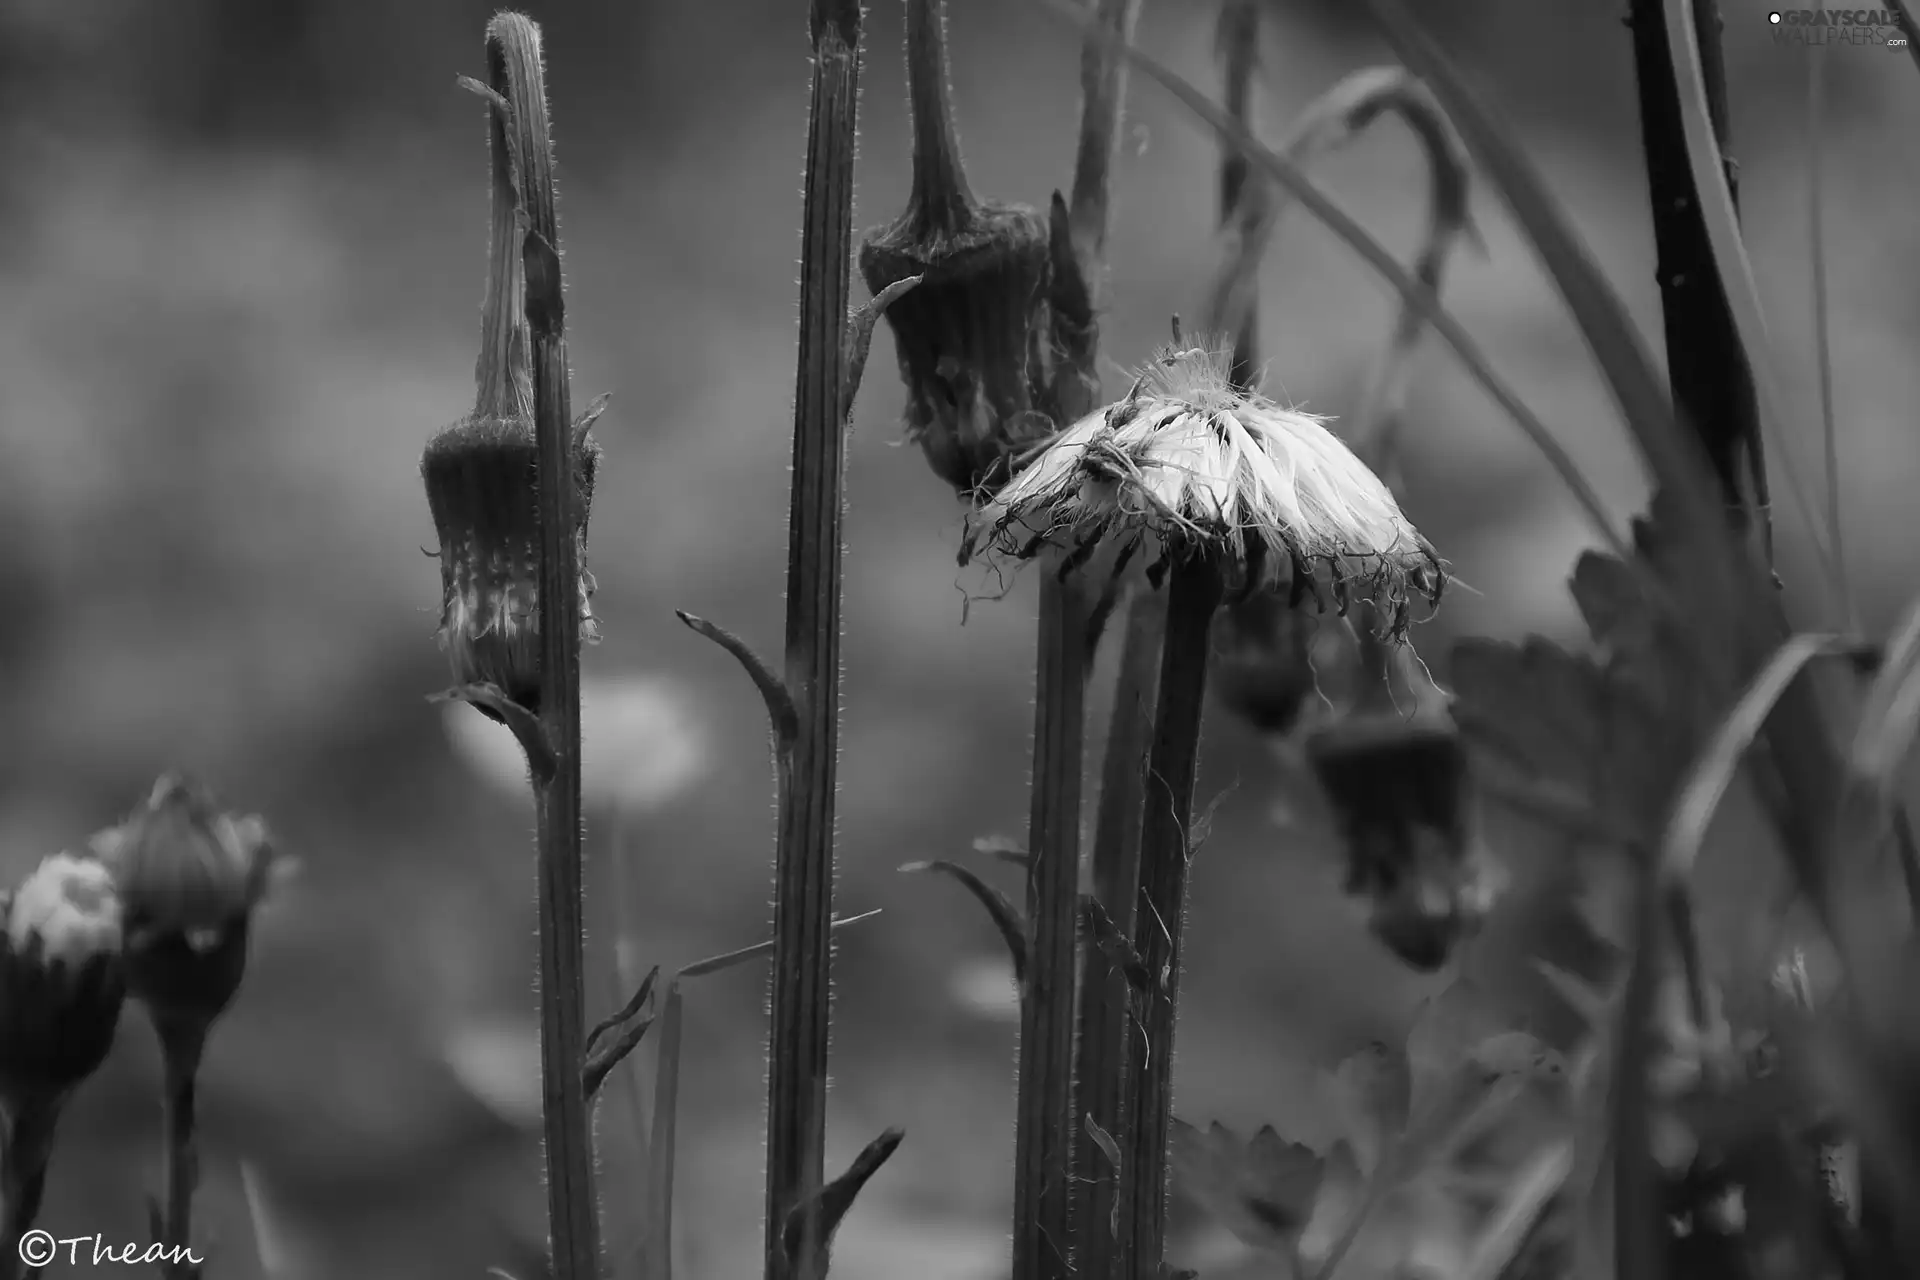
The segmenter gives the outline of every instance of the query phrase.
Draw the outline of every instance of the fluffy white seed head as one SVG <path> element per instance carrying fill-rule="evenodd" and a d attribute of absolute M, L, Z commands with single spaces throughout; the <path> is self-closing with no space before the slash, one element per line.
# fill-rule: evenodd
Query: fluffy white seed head
<path fill-rule="evenodd" d="M 41 959 L 48 964 L 63 962 L 78 966 L 98 955 L 120 950 L 122 919 L 120 905 L 109 870 L 96 860 L 61 853 L 45 859 L 13 894 L 6 921 L 9 944 L 16 953 L 26 952 L 32 939 L 39 938 Z"/>
<path fill-rule="evenodd" d="M 1432 548 L 1402 513 L 1388 488 L 1316 416 L 1289 409 L 1232 385 L 1229 353 L 1198 346 L 1166 349 L 1151 362 L 1127 397 L 1062 431 L 1016 478 L 975 511 L 968 524 L 965 553 L 1027 559 L 1046 545 L 1080 547 L 1108 537 L 1136 541 L 1149 536 L 1182 551 L 1208 550 L 1247 576 L 1249 588 L 1279 588 L 1294 574 L 1324 571 L 1339 592 L 1354 583 L 1399 613 L 1410 592 L 1437 599 L 1445 573 Z"/>

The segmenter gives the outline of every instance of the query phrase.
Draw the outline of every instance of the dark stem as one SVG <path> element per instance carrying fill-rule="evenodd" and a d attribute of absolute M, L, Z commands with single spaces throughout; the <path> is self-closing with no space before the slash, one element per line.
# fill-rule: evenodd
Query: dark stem
<path fill-rule="evenodd" d="M 1041 585 L 1037 651 L 1036 704 L 1029 834 L 1028 949 L 1023 988 L 1015 1155 L 1014 1280 L 1063 1280 L 1069 1273 L 1069 1218 L 1075 1180 L 1073 1046 L 1083 745 L 1088 654 L 1085 637 L 1091 603 L 1083 579 L 1076 573 L 1063 580 L 1050 568 Z"/>
<path fill-rule="evenodd" d="M 27 1267 L 20 1255 L 20 1240 L 34 1227 L 42 1206 L 47 1174 L 61 1102 L 50 1098 L 31 1098 L 22 1100 L 8 1120 L 4 1152 L 0 1152 L 0 1203 L 4 1203 L 4 1239 L 0 1244 L 0 1280 L 15 1280 L 38 1271 Z"/>
<path fill-rule="evenodd" d="M 815 0 L 813 15 L 814 62 L 804 187 L 799 345 L 793 441 L 784 678 L 798 717 L 791 748 L 780 753 L 769 1084 L 765 1262 L 768 1280 L 777 1280 L 784 1268 L 783 1235 L 791 1211 L 804 1204 L 796 1258 L 815 1258 L 821 1229 L 814 1196 L 823 1183 L 828 1052 L 841 591 L 846 352 L 861 9 L 851 0 Z"/>
<path fill-rule="evenodd" d="M 1117 144 L 1127 65 L 1126 58 L 1096 31 L 1105 30 L 1130 43 L 1142 0 L 1091 0 L 1097 28 L 1083 43 L 1081 70 L 1082 110 L 1070 207 L 1074 246 L 1088 267 L 1101 263 L 1108 229 L 1112 166 Z M 1094 287 L 1093 272 L 1088 270 L 1088 285 Z"/>
<path fill-rule="evenodd" d="M 1163 1264 L 1167 1216 L 1167 1150 L 1171 1117 L 1173 1045 L 1188 871 L 1192 852 L 1191 823 L 1212 620 L 1224 593 L 1220 574 L 1211 557 L 1199 552 L 1176 562 L 1169 576 L 1166 626 L 1144 800 L 1141 842 L 1141 881 L 1133 937 L 1149 981 L 1157 986 L 1140 999 L 1139 1034 L 1128 1041 L 1144 1047 L 1130 1101 L 1129 1178 L 1122 1183 L 1121 1229 L 1134 1232 L 1134 1274 L 1158 1278 Z"/>
<path fill-rule="evenodd" d="M 476 371 L 476 417 L 491 419 L 524 420 L 532 411 L 527 364 L 527 336 L 523 305 L 524 285 L 520 227 L 516 217 L 519 201 L 507 116 L 496 107 L 489 110 L 490 198 L 489 278 L 483 305 L 481 350 Z M 496 84 L 492 91 L 504 100 L 505 94 Z"/>
<path fill-rule="evenodd" d="M 523 261 L 526 322 L 531 344 L 537 460 L 538 598 L 541 657 L 540 712 L 554 766 L 549 780 L 535 788 L 538 832 L 539 996 L 549 1232 L 556 1280 L 593 1280 L 599 1269 L 599 1228 L 591 1131 L 582 1075 L 585 1037 L 579 676 L 580 620 L 579 512 L 554 193 L 554 170 L 539 29 L 521 14 L 501 13 L 488 26 L 487 49 L 491 85 L 509 103 L 512 146 L 525 225 Z"/>
<path fill-rule="evenodd" d="M 952 237 L 971 227 L 976 205 L 963 171 L 951 108 L 944 26 L 945 14 L 943 0 L 908 0 L 906 18 L 907 71 L 913 126 L 911 213 L 918 219 L 921 232 Z"/>
<path fill-rule="evenodd" d="M 208 1027 L 202 1023 L 170 1023 L 158 1029 L 162 1045 L 166 1152 L 163 1244 L 173 1251 L 163 1265 L 163 1273 L 174 1280 L 191 1280 L 199 1271 L 188 1255 L 192 1245 L 192 1207 L 199 1180 L 196 1103 L 198 1079 Z"/>
<path fill-rule="evenodd" d="M 1260 6 L 1257 0 L 1224 0 L 1219 21 L 1219 49 L 1223 64 L 1224 106 L 1229 116 L 1245 128 L 1252 129 L 1253 80 L 1258 60 Z M 1231 226 L 1251 177 L 1251 161 L 1239 147 L 1226 146 L 1220 161 L 1220 213 L 1222 226 Z M 1258 341 L 1258 312 L 1256 296 L 1235 333 L 1231 369 L 1232 383 L 1243 390 L 1252 386 Z"/>
<path fill-rule="evenodd" d="M 1123 938 L 1132 938 L 1139 878 L 1142 802 L 1166 615 L 1166 596 L 1141 584 L 1132 591 L 1105 751 L 1092 852 L 1092 889 Z M 1130 988 L 1123 972 L 1097 955 L 1089 954 L 1078 1016 L 1077 1112 L 1112 1138 L 1124 1161 L 1129 1143 L 1125 1099 Z M 1132 1232 L 1113 1229 L 1125 1168 L 1116 1169 L 1088 1143 L 1082 1141 L 1073 1218 L 1080 1273 L 1089 1280 L 1123 1280 L 1131 1275 Z"/>
<path fill-rule="evenodd" d="M 1629 13 L 1649 188 L 1670 383 L 1677 414 L 1698 439 L 1715 474 L 1735 529 L 1745 529 L 1750 511 L 1765 517 L 1766 482 L 1755 390 L 1712 251 L 1691 171 L 1673 59 L 1661 0 L 1630 0 Z M 1691 0 L 1712 129 L 1724 152 L 1728 130 L 1728 109 L 1717 0 Z M 1733 161 L 1722 154 L 1730 193 L 1738 199 L 1737 170 Z"/>

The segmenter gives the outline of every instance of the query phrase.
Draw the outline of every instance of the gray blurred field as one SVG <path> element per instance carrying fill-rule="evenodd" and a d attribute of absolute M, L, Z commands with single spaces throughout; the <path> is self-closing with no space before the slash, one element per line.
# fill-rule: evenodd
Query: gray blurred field
<path fill-rule="evenodd" d="M 484 245 L 483 111 L 453 80 L 479 69 L 486 4 L 352 0 L 12 0 L 0 13 L 0 472 L 0 870 L 11 876 L 120 815 L 164 767 L 185 766 L 272 821 L 304 870 L 261 927 L 243 997 L 212 1043 L 204 1102 L 211 1280 L 259 1274 L 239 1169 L 249 1167 L 294 1277 L 475 1278 L 491 1263 L 531 1277 L 541 1241 L 529 810 L 487 726 L 425 702 L 448 678 L 433 639 L 439 585 L 416 461 L 428 434 L 470 407 Z M 767 929 L 772 790 L 760 704 L 732 664 L 673 620 L 686 607 L 768 645 L 780 636 L 799 170 L 807 75 L 802 7 L 768 0 L 608 5 L 541 3 L 558 140 L 576 402 L 611 391 L 590 555 L 607 639 L 587 655 L 597 1007 L 614 1001 L 612 838 L 623 832 L 638 963 L 672 966 L 759 939 Z M 839 904 L 883 911 L 840 942 L 831 1164 L 892 1123 L 909 1139 L 840 1236 L 837 1276 L 985 1280 L 1005 1252 L 1014 1026 L 993 931 L 952 887 L 893 870 L 1024 826 L 1032 583 L 962 615 L 958 508 L 897 431 L 900 390 L 883 330 L 860 401 L 850 462 Z M 1196 872 L 1179 1056 L 1179 1109 L 1192 1119 L 1312 1127 L 1300 1086 L 1313 1066 L 1396 1028 L 1429 985 L 1406 979 L 1346 913 L 1311 796 L 1289 830 L 1271 821 L 1280 770 L 1251 733 L 1221 718 L 1210 729 L 1202 792 L 1231 788 Z M 1829 49 L 1824 131 L 1835 364 L 1851 561 L 1870 625 L 1911 594 L 1920 546 L 1880 535 L 1920 483 L 1916 164 L 1914 67 L 1886 49 Z M 1651 335 L 1658 322 L 1626 38 L 1610 5 L 1509 0 L 1421 6 L 1523 139 Z M 1407 507 L 1465 585 L 1416 641 L 1438 676 L 1456 635 L 1575 634 L 1563 577 L 1590 535 L 1542 464 L 1437 347 L 1415 378 Z M 683 1274 L 720 1280 L 758 1266 L 762 972 L 749 966 L 690 991 L 679 1199 Z M 1803 105 L 1809 50 L 1773 47 L 1753 0 L 1729 0 L 1726 34 L 1748 238 L 1791 403 L 1813 422 Z M 1160 90 L 1135 82 L 1117 189 L 1106 351 L 1122 364 L 1146 356 L 1211 265 L 1215 146 Z M 952 3 L 956 109 L 976 192 L 1037 203 L 1066 180 L 1077 109 L 1074 34 L 1023 0 Z M 1623 514 L 1642 500 L 1634 463 L 1576 333 L 1499 207 L 1475 200 L 1488 256 L 1456 263 L 1449 302 Z M 1291 219 L 1263 278 L 1269 392 L 1338 416 L 1386 333 L 1388 296 L 1326 232 Z M 157 1171 L 156 1051 L 132 1012 L 111 1061 L 70 1112 L 44 1224 L 57 1235 L 136 1236 Z M 1269 34 L 1264 133 L 1381 48 L 1330 4 L 1279 4 Z M 898 2 L 878 0 L 869 19 L 858 216 L 879 223 L 905 198 L 907 153 Z M 1316 172 L 1347 207 L 1395 246 L 1416 237 L 1425 181 L 1409 139 L 1391 126 Z M 1140 40 L 1210 86 L 1210 4 L 1149 0 Z M 618 1097 L 602 1114 L 609 1238 L 619 1244 L 628 1121 Z M 1489 986 L 1522 999 L 1513 928 L 1497 928 L 1472 963 Z M 1811 572 L 1784 483 L 1775 483 L 1785 577 Z M 1811 428 L 1775 466 L 1819 493 L 1819 444 Z M 1552 853 L 1502 837 L 1522 873 Z M 1725 897 L 1729 947 L 1749 898 Z"/>

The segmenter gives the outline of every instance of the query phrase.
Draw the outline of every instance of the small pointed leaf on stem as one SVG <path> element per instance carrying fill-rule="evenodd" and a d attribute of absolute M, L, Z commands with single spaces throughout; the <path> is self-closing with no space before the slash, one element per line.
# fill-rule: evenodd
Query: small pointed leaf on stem
<path fill-rule="evenodd" d="M 769 714 L 778 749 L 783 752 L 789 749 L 798 735 L 798 712 L 792 695 L 785 684 L 757 654 L 742 640 L 718 625 L 685 611 L 676 610 L 676 615 L 686 626 L 722 647 L 740 663 L 761 693 Z"/>
<path fill-rule="evenodd" d="M 769 954 L 774 950 L 775 941 L 771 939 L 691 963 L 677 972 L 676 979 L 700 977 L 733 967 L 756 957 Z M 880 914 L 882 909 L 876 909 L 857 915 L 833 920 L 829 927 L 835 932 L 844 927 L 870 919 Z"/>
<path fill-rule="evenodd" d="M 1121 970 L 1131 988 L 1138 994 L 1150 994 L 1156 985 L 1144 961 L 1131 940 L 1120 930 L 1099 901 L 1090 895 L 1082 895 L 1080 902 L 1081 917 L 1094 944 L 1113 965 Z"/>
<path fill-rule="evenodd" d="M 428 702 L 460 701 L 492 713 L 508 727 L 525 752 L 534 782 L 543 786 L 554 774 L 555 756 L 544 725 L 535 713 L 511 699 L 498 685 L 489 682 L 459 686 L 429 696 Z"/>
<path fill-rule="evenodd" d="M 651 1015 L 636 1018 L 624 1024 L 617 1036 L 597 1050 L 589 1050 L 583 1073 L 583 1088 L 586 1098 L 592 1100 L 613 1070 L 638 1046 L 655 1019 Z"/>
<path fill-rule="evenodd" d="M 1004 893 L 990 885 L 974 871 L 960 864 L 945 859 L 906 863 L 898 869 L 904 874 L 935 872 L 949 875 L 963 885 L 985 908 L 1002 937 L 1009 951 L 1016 981 L 1024 981 L 1027 962 L 1027 944 L 1026 927 L 1018 910 Z"/>
<path fill-rule="evenodd" d="M 462 74 L 456 77 L 457 86 L 486 100 L 505 118 L 511 117 L 511 109 L 507 99 L 495 89 L 474 77 Z"/>
<path fill-rule="evenodd" d="M 873 330 L 881 316 L 892 303 L 922 282 L 922 275 L 914 275 L 892 282 L 854 311 L 847 330 L 842 417 L 850 424 L 855 402 L 869 354 Z"/>
<path fill-rule="evenodd" d="M 833 1235 L 865 1185 L 895 1151 L 905 1136 L 903 1129 L 889 1128 L 870 1143 L 854 1160 L 845 1173 L 831 1181 L 790 1213 L 782 1233 L 789 1280 L 823 1280 L 827 1273 L 828 1253 Z M 818 1234 L 813 1257 L 802 1256 L 808 1216 L 817 1217 Z"/>
<path fill-rule="evenodd" d="M 577 454 L 584 446 L 587 436 L 597 421 L 604 413 L 612 397 L 612 393 L 608 392 L 596 396 L 576 419 L 572 425 L 571 445 Z"/>
<path fill-rule="evenodd" d="M 600 1037 L 637 1016 L 650 999 L 659 975 L 659 966 L 655 965 L 648 973 L 639 985 L 634 995 L 623 1008 L 591 1029 L 585 1041 L 585 1048 L 591 1053 Z"/>

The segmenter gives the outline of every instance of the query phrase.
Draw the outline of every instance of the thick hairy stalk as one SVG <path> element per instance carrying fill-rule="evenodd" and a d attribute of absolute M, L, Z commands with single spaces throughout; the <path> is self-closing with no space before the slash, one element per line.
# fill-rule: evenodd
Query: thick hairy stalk
<path fill-rule="evenodd" d="M 811 19 L 813 70 L 803 199 L 800 320 L 792 457 L 784 679 L 794 718 L 790 740 L 781 748 L 775 886 L 765 1223 L 767 1280 L 777 1280 L 789 1256 L 814 1257 L 821 1231 L 813 1198 L 823 1183 L 830 1007 L 831 926 L 838 713 L 845 416 L 849 394 L 846 353 L 861 12 L 858 0 L 813 0 Z M 797 1252 L 784 1247 L 787 1218 L 802 1208 Z"/>
<path fill-rule="evenodd" d="M 1173 1048 L 1188 869 L 1193 850 L 1191 823 L 1212 620 L 1223 596 L 1223 582 L 1216 566 L 1206 553 L 1193 553 L 1174 565 L 1169 576 L 1167 610 L 1155 717 L 1145 790 L 1140 853 L 1140 884 L 1133 939 L 1149 989 L 1139 996 L 1137 1082 L 1129 1091 L 1132 1111 L 1127 1158 L 1130 1176 L 1122 1182 L 1121 1226 L 1133 1233 L 1134 1274 L 1155 1277 L 1161 1275 L 1167 1219 L 1167 1147 L 1171 1125 Z"/>

